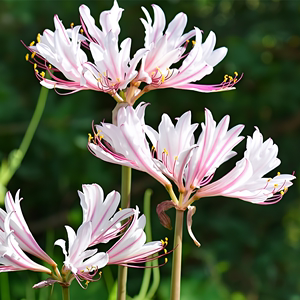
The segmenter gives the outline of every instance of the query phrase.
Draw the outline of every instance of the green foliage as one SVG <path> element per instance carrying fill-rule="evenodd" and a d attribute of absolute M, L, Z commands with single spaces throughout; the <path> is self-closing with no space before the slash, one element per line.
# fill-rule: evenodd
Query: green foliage
<path fill-rule="evenodd" d="M 167 112 L 173 119 L 187 110 L 192 110 L 194 122 L 203 122 L 203 108 L 208 106 L 217 121 L 226 114 L 231 115 L 231 125 L 246 124 L 244 135 L 252 134 L 254 126 L 258 126 L 266 139 L 270 135 L 279 146 L 279 157 L 282 161 L 279 171 L 287 173 L 300 170 L 299 157 L 300 104 L 299 99 L 300 65 L 300 42 L 299 1 L 274 0 L 270 1 L 250 0 L 241 1 L 225 0 L 192 0 L 188 1 L 155 1 L 165 10 L 169 22 L 180 10 L 188 14 L 188 31 L 195 25 L 204 30 L 205 37 L 211 29 L 217 34 L 217 46 L 226 46 L 229 50 L 227 57 L 217 66 L 212 74 L 204 79 L 202 83 L 220 83 L 225 73 L 244 72 L 244 77 L 234 92 L 203 94 L 172 89 L 153 91 L 143 97 L 142 101 L 151 102 L 151 106 L 147 108 L 146 121 L 156 127 L 162 113 Z M 263 300 L 300 299 L 300 266 L 299 253 L 300 237 L 299 180 L 294 185 L 280 203 L 272 206 L 259 206 L 233 199 L 217 198 L 202 199 L 196 203 L 197 211 L 193 219 L 193 230 L 202 245 L 200 249 L 196 248 L 184 228 L 182 299 L 230 300 Z M 55 260 L 62 261 L 60 254 L 45 237 L 48 231 L 52 241 L 65 235 L 63 225 L 69 224 L 75 227 L 80 223 L 79 199 L 76 193 L 83 183 L 99 183 L 106 193 L 114 189 L 120 190 L 120 168 L 98 160 L 87 151 L 85 145 L 92 121 L 111 120 L 111 111 L 114 107 L 114 100 L 106 94 L 89 91 L 67 96 L 60 96 L 50 91 L 43 117 L 21 166 L 7 186 L 14 194 L 20 187 L 24 213 L 29 225 L 42 247 L 53 251 Z M 82 1 L 25 1 L 3 0 L 0 4 L 0 19 L 2 40 L 0 70 L 1 74 L 0 89 L 0 160 L 6 160 L 13 149 L 18 149 L 33 114 L 40 88 L 30 64 L 25 62 L 26 50 L 18 40 L 22 39 L 27 45 L 45 28 L 53 29 L 53 15 L 57 13 L 66 26 L 72 22 L 79 23 L 78 8 Z M 172 245 L 172 233 L 161 226 L 155 213 L 155 206 L 166 198 L 167 194 L 162 187 L 147 175 L 133 172 L 132 206 L 141 205 L 144 191 L 149 187 L 153 188 L 152 217 L 153 240 L 168 236 Z M 143 28 L 138 18 L 143 16 L 141 4 L 151 11 L 151 1 L 119 1 L 120 6 L 125 8 L 121 21 L 121 40 L 129 36 L 133 39 L 133 52 L 143 45 Z M 40 280 L 40 275 L 27 272 L 8 273 L 11 299 L 46 300 L 50 292 L 48 288 L 38 291 L 31 290 L 31 286 Z M 72 299 L 107 299 L 108 295 L 104 280 L 90 284 L 87 290 L 83 290 L 74 282 L 71 288 Z M 168 299 L 169 290 L 171 262 L 161 269 L 161 283 L 155 299 Z M 132 296 L 139 293 L 143 270 L 129 270 L 128 294 Z M 112 1 L 85 1 L 96 20 L 101 11 L 110 8 Z M 235 157 L 217 172 L 217 177 L 229 170 L 235 163 Z M 60 286 L 54 288 L 51 300 L 61 299 Z M 0 274 L 0 281 L 4 280 L 5 274 Z M 174 223 L 174 212 L 169 213 Z M 111 270 L 116 278 L 116 268 Z M 237 151 L 243 151 L 245 143 Z"/>

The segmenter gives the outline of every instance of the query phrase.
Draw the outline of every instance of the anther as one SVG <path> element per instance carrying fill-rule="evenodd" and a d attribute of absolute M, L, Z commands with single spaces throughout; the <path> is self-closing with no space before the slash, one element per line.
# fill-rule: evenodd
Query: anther
<path fill-rule="evenodd" d="M 236 78 L 238 76 L 238 72 L 235 71 L 234 74 Z"/>
<path fill-rule="evenodd" d="M 162 239 L 161 242 L 164 247 L 165 242 L 163 240 Z"/>
<path fill-rule="evenodd" d="M 186 40 L 187 43 L 191 42 L 189 41 L 191 40 Z"/>
<path fill-rule="evenodd" d="M 280 191 L 280 193 L 282 196 L 286 193 L 284 191 Z"/>
<path fill-rule="evenodd" d="M 50 70 L 52 67 L 52 65 L 50 63 L 48 67 Z"/>
<path fill-rule="evenodd" d="M 266 181 L 269 182 L 273 179 L 271 178 L 270 178 Z"/>
<path fill-rule="evenodd" d="M 74 23 L 72 22 L 70 25 L 71 29 L 72 28 L 74 27 Z"/>
<path fill-rule="evenodd" d="M 165 258 L 165 263 L 169 262 L 168 261 L 168 258 Z"/>
<path fill-rule="evenodd" d="M 81 27 L 80 32 L 82 35 L 84 32 L 84 31 Z"/>
<path fill-rule="evenodd" d="M 167 249 L 165 247 L 164 252 L 166 255 L 167 253 Z"/>
<path fill-rule="evenodd" d="M 279 172 L 277 172 L 277 176 L 278 176 L 282 173 Z"/>
<path fill-rule="evenodd" d="M 40 33 L 38 33 L 37 35 L 37 39 L 36 37 L 38 43 L 40 43 L 41 37 Z"/>
<path fill-rule="evenodd" d="M 151 150 L 152 151 L 156 150 L 155 146 L 152 145 Z"/>
<path fill-rule="evenodd" d="M 224 78 L 223 82 L 227 82 L 229 76 L 226 74 L 225 76 L 224 74 Z"/>
<path fill-rule="evenodd" d="M 85 283 L 87 285 L 91 282 L 87 280 Z"/>
<path fill-rule="evenodd" d="M 25 60 L 28 61 L 29 60 L 29 56 L 28 52 L 25 56 Z"/>
<path fill-rule="evenodd" d="M 36 54 L 36 52 L 32 52 L 31 56 L 32 60 Z"/>
<path fill-rule="evenodd" d="M 196 41 L 194 40 L 192 40 L 193 47 L 194 46 L 196 45 Z"/>
<path fill-rule="evenodd" d="M 178 160 L 178 156 L 175 156 L 174 159 L 176 162 Z"/>
<path fill-rule="evenodd" d="M 119 208 L 119 211 L 122 211 L 122 208 Z"/>
<path fill-rule="evenodd" d="M 274 188 L 277 188 L 278 186 L 278 184 L 274 184 Z"/>
<path fill-rule="evenodd" d="M 35 43 L 35 41 L 32 41 L 30 44 L 30 46 L 33 46 Z"/>
<path fill-rule="evenodd" d="M 37 68 L 37 64 L 35 62 L 34 67 L 35 70 Z"/>
<path fill-rule="evenodd" d="M 161 82 L 163 83 L 165 80 L 165 74 L 164 76 L 160 68 L 158 67 L 156 67 L 156 68 L 161 75 Z"/>
<path fill-rule="evenodd" d="M 91 134 L 89 132 L 88 134 L 88 142 L 90 142 L 93 138 Z"/>
<path fill-rule="evenodd" d="M 45 72 L 43 71 L 39 74 L 44 78 L 45 76 Z"/>
<path fill-rule="evenodd" d="M 232 81 L 233 81 L 233 77 L 232 76 L 228 76 L 229 80 Z"/>

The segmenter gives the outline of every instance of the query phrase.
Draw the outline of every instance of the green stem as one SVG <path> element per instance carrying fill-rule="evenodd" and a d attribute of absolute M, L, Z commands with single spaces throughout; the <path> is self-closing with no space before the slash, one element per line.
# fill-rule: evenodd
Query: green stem
<path fill-rule="evenodd" d="M 146 217 L 146 223 L 145 227 L 146 237 L 146 242 L 148 242 L 152 241 L 151 222 L 150 216 L 151 214 L 151 206 L 150 206 L 152 191 L 151 189 L 147 189 L 145 192 L 144 197 L 144 213 Z M 151 262 L 146 262 L 146 267 L 144 270 L 144 274 L 142 283 L 139 294 L 138 293 L 137 299 L 145 299 L 149 287 L 151 276 Z"/>
<path fill-rule="evenodd" d="M 1 299 L 11 300 L 10 299 L 10 293 L 9 286 L 8 273 L 4 273 L 6 272 L 0 274 L 0 291 Z"/>
<path fill-rule="evenodd" d="M 175 225 L 174 242 L 174 248 L 172 266 L 171 288 L 171 294 L 170 299 L 173 300 L 180 300 L 180 293 L 181 273 L 182 251 L 182 231 L 183 225 L 184 211 L 178 210 L 176 210 L 176 221 Z"/>
<path fill-rule="evenodd" d="M 131 168 L 124 166 L 122 166 L 122 174 L 121 195 L 121 208 L 128 208 L 130 205 L 131 183 Z M 126 300 L 126 293 L 127 271 L 127 267 L 119 266 L 118 269 L 118 287 L 117 300 Z"/>
<path fill-rule="evenodd" d="M 103 276 L 108 292 L 109 295 L 112 291 L 114 286 L 114 280 L 112 272 L 109 266 L 106 266 L 103 272 Z"/>
<path fill-rule="evenodd" d="M 44 87 L 41 87 L 40 93 L 34 113 L 27 129 L 20 146 L 19 149 L 13 152 L 6 172 L 0 178 L 2 186 L 6 186 L 16 171 L 19 167 L 29 147 L 36 130 L 39 123 L 44 110 L 48 94 L 48 89 Z"/>
<path fill-rule="evenodd" d="M 70 294 L 69 287 L 62 287 L 62 299 L 65 300 L 70 300 Z"/>

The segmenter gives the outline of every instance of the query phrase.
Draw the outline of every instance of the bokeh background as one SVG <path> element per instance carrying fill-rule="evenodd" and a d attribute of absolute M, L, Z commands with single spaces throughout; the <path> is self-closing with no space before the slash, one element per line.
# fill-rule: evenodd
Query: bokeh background
<path fill-rule="evenodd" d="M 168 22 L 181 10 L 188 15 L 187 31 L 198 25 L 206 37 L 211 29 L 217 34 L 217 47 L 226 46 L 229 50 L 228 55 L 202 83 L 218 83 L 222 81 L 224 74 L 244 73 L 244 77 L 235 91 L 208 94 L 170 89 L 153 91 L 145 95 L 142 100 L 152 104 L 147 109 L 146 121 L 156 128 L 162 113 L 167 112 L 173 119 L 187 110 L 192 110 L 193 122 L 202 122 L 204 118 L 204 107 L 209 108 L 217 121 L 227 114 L 231 115 L 231 126 L 241 123 L 246 125 L 243 135 L 252 135 L 255 126 L 259 127 L 265 138 L 271 136 L 279 147 L 279 157 L 283 164 L 269 176 L 275 176 L 277 171 L 288 173 L 299 171 L 300 85 L 300 2 L 296 0 L 252 0 L 242 1 L 223 0 L 217 1 L 207 0 L 171 1 L 155 1 L 164 9 Z M 229 198 L 208 198 L 198 201 L 193 227 L 194 233 L 202 244 L 201 249 L 195 246 L 184 228 L 182 283 L 182 299 L 225 300 L 300 300 L 300 211 L 299 180 L 277 205 L 261 206 Z M 13 194 L 21 187 L 23 212 L 34 235 L 42 246 L 58 261 L 63 261 L 60 249 L 52 247 L 55 239 L 67 237 L 63 227 L 66 223 L 76 228 L 81 224 L 81 211 L 77 192 L 83 183 L 99 183 L 107 193 L 114 189 L 120 190 L 120 167 L 103 162 L 91 155 L 86 148 L 87 133 L 91 131 L 91 122 L 110 121 L 114 100 L 107 95 L 91 91 L 86 91 L 67 96 L 59 96 L 52 90 L 49 95 L 41 122 L 21 166 L 7 186 Z M 13 149 L 18 148 L 33 113 L 40 89 L 31 65 L 24 60 L 27 51 L 20 42 L 21 38 L 27 44 L 36 39 L 36 34 L 46 28 L 53 30 L 53 16 L 57 13 L 67 27 L 72 22 L 79 24 L 78 6 L 85 2 L 90 8 L 96 20 L 102 10 L 110 9 L 113 1 L 26 1 L 0 0 L 0 33 L 1 37 L 0 58 L 0 160 L 5 159 Z M 133 171 L 132 206 L 138 205 L 142 208 L 143 193 L 149 186 L 154 192 L 152 199 L 152 217 L 153 239 L 159 239 L 168 236 L 171 242 L 173 233 L 161 226 L 155 213 L 155 206 L 168 197 L 162 186 L 149 176 Z M 5 283 L 7 276 L 0 274 L 2 300 L 11 299 L 48 299 L 49 290 L 35 291 L 30 287 L 40 279 L 40 275 L 25 271 L 9 274 L 9 288 Z M 121 40 L 129 36 L 133 39 L 132 53 L 143 45 L 144 29 L 138 18 L 143 16 L 140 6 L 145 6 L 152 15 L 151 1 L 120 1 L 119 5 L 125 9 L 121 21 Z M 105 280 L 91 284 L 87 290 L 82 290 L 75 282 L 71 287 L 71 299 L 107 299 L 108 295 Z M 161 283 L 155 299 L 168 299 L 171 265 L 171 261 L 161 269 Z M 129 270 L 128 292 L 131 297 L 138 293 L 143 270 Z M 217 178 L 231 169 L 242 155 L 245 146 L 245 141 L 236 148 L 240 155 L 232 159 L 217 171 Z M 55 287 L 52 299 L 60 299 L 60 287 Z M 174 210 L 169 213 L 174 223 Z M 112 268 L 115 277 L 117 268 Z M 5 293 L 8 287 L 10 294 Z"/>

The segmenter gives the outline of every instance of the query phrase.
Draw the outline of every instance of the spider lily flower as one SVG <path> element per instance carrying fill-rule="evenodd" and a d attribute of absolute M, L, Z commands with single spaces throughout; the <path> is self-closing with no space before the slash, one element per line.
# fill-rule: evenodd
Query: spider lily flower
<path fill-rule="evenodd" d="M 65 256 L 64 267 L 64 271 L 66 274 L 69 270 L 73 275 L 81 286 L 80 280 L 84 280 L 93 281 L 93 277 L 98 273 L 98 269 L 103 268 L 107 264 L 108 260 L 108 255 L 104 252 L 98 252 L 97 254 L 98 249 L 92 249 L 86 250 L 91 243 L 92 231 L 92 222 L 84 222 L 79 228 L 76 234 L 74 230 L 69 226 L 65 226 L 67 232 L 68 238 L 68 252 L 66 249 L 66 241 L 61 239 L 57 240 L 54 244 L 60 246 Z"/>
<path fill-rule="evenodd" d="M 32 52 L 30 60 L 34 65 L 36 76 L 41 82 L 42 85 L 50 89 L 55 88 L 70 90 L 74 90 L 89 89 L 94 88 L 85 79 L 83 75 L 83 63 L 87 62 L 87 57 L 84 51 L 80 47 L 82 37 L 79 36 L 80 25 L 66 30 L 56 14 L 54 18 L 55 31 L 53 32 L 47 28 L 42 35 L 38 35 L 37 39 L 37 43 L 34 47 L 34 42 L 30 43 L 33 44 L 28 48 Z M 44 78 L 45 72 L 39 73 L 37 67 L 48 71 L 48 73 L 51 77 L 51 79 Z M 62 73 L 66 79 L 61 79 L 54 74 L 58 71 Z M 29 55 L 27 55 L 25 60 L 29 60 Z M 50 72 L 51 69 L 54 73 Z"/>
<path fill-rule="evenodd" d="M 143 81 L 148 84 L 143 91 L 146 92 L 154 89 L 170 87 L 180 89 L 193 90 L 203 92 L 210 92 L 226 90 L 231 90 L 239 80 L 236 71 L 234 78 L 230 76 L 226 75 L 222 84 L 211 85 L 192 84 L 190 83 L 200 80 L 213 71 L 213 67 L 223 60 L 227 53 L 227 47 L 222 47 L 214 50 L 216 42 L 216 37 L 214 33 L 210 32 L 205 42 L 202 44 L 202 33 L 200 29 L 195 26 L 195 29 L 183 35 L 187 22 L 187 16 L 183 13 L 179 13 L 169 24 L 164 34 L 166 22 L 164 13 L 160 7 L 152 4 L 154 12 L 154 24 L 146 8 L 141 7 L 146 16 L 146 20 L 141 18 L 141 20 L 145 28 L 145 48 L 149 49 L 142 61 L 138 77 L 133 81 Z M 189 53 L 185 53 L 190 38 L 196 36 L 196 40 L 193 43 L 193 48 Z M 183 60 L 180 69 L 172 68 L 173 64 Z"/>
<path fill-rule="evenodd" d="M 244 158 L 237 162 L 235 168 L 223 177 L 215 182 L 207 185 L 197 191 L 194 197 L 197 198 L 207 197 L 220 195 L 228 197 L 238 198 L 250 202 L 260 204 L 272 204 L 280 201 L 288 189 L 292 184 L 291 180 L 295 179 L 295 175 L 277 173 L 277 177 L 271 178 L 263 177 L 275 168 L 280 164 L 280 160 L 277 158 L 278 148 L 270 138 L 263 143 L 263 137 L 258 128 L 257 127 L 252 137 L 248 136 L 247 143 L 247 149 L 244 154 Z"/>
<path fill-rule="evenodd" d="M 5 215 L 3 226 L 0 231 L 0 273 L 3 272 L 14 271 L 29 270 L 37 272 L 44 272 L 51 275 L 51 270 L 43 266 L 36 263 L 29 258 L 23 251 L 20 247 L 16 238 L 15 239 L 14 230 L 11 230 L 12 228 L 11 224 L 13 215 L 16 214 L 13 210 Z"/>
<path fill-rule="evenodd" d="M 81 22 L 83 30 L 89 41 L 96 43 L 104 49 L 106 48 L 103 42 L 106 35 L 110 32 L 112 33 L 114 37 L 118 38 L 120 31 L 119 21 L 122 15 L 123 9 L 119 7 L 117 1 L 115 0 L 112 8 L 108 11 L 104 11 L 100 14 L 99 21 L 102 28 L 102 32 L 95 24 L 95 19 L 91 16 L 90 9 L 86 5 L 82 5 L 79 7 L 80 17 Z"/>
<path fill-rule="evenodd" d="M 146 217 L 143 215 L 139 217 L 139 211 L 138 207 L 136 207 L 131 225 L 120 239 L 107 251 L 109 257 L 108 264 L 114 264 L 131 267 L 139 268 L 142 266 L 137 266 L 136 264 L 144 263 L 165 255 L 167 253 L 165 248 L 168 244 L 167 239 L 164 241 L 158 241 L 150 242 L 146 243 L 146 235 L 144 229 L 146 222 Z M 153 258 L 152 255 L 157 253 L 163 249 L 165 250 L 164 254 L 157 256 Z M 168 261 L 165 259 L 165 263 Z"/>
<path fill-rule="evenodd" d="M 5 221 L 8 215 L 11 215 L 9 219 L 10 227 L 12 229 L 14 238 L 21 249 L 43 260 L 55 268 L 57 264 L 40 248 L 40 247 L 34 238 L 28 227 L 23 215 L 20 204 L 22 198 L 20 198 L 20 190 L 18 190 L 14 199 L 10 192 L 6 192 L 5 203 L 5 207 L 6 211 L 0 208 L 0 232 L 4 230 L 5 225 Z"/>
<path fill-rule="evenodd" d="M 97 134 L 94 135 L 94 139 L 90 134 L 88 147 L 92 154 L 105 161 L 116 164 L 127 166 L 148 173 L 161 183 L 166 187 L 170 187 L 171 185 L 170 181 L 166 178 L 158 168 L 152 157 L 151 151 L 145 136 L 144 123 L 144 113 L 146 105 L 142 103 L 137 106 L 136 110 L 130 106 L 120 108 L 117 114 L 117 125 L 110 124 L 104 122 L 100 125 L 96 125 Z"/>
<path fill-rule="evenodd" d="M 129 209 L 124 209 L 115 213 L 120 202 L 120 195 L 118 192 L 114 191 L 108 194 L 104 201 L 103 189 L 98 184 L 82 185 L 83 192 L 78 191 L 83 212 L 83 222 L 91 222 L 92 226 L 91 240 L 89 246 L 101 243 L 106 243 L 113 239 L 119 237 L 124 228 L 128 225 L 128 221 L 121 225 L 121 221 L 130 218 L 134 213 L 134 209 L 128 208 Z"/>
<path fill-rule="evenodd" d="M 55 32 L 46 29 L 42 35 L 38 34 L 36 46 L 33 41 L 28 48 L 32 55 L 27 54 L 26 59 L 34 65 L 36 76 L 40 81 L 42 85 L 50 89 L 59 89 L 68 90 L 72 93 L 82 90 L 90 89 L 105 92 L 110 94 L 119 102 L 125 101 L 117 92 L 126 88 L 129 83 L 136 77 L 138 73 L 135 69 L 142 57 L 148 50 L 146 49 L 139 49 L 131 60 L 130 57 L 131 39 L 127 38 L 120 44 L 121 50 L 119 50 L 118 41 L 118 36 L 120 29 L 118 22 L 121 16 L 123 9 L 119 8 L 116 0 L 110 11 L 105 11 L 100 14 L 100 23 L 102 27 L 102 32 L 95 24 L 95 20 L 91 17 L 89 8 L 84 5 L 80 5 L 80 11 L 82 27 L 71 25 L 72 28 L 65 29 L 57 14 L 54 18 Z M 94 63 L 88 61 L 87 56 L 81 48 L 81 45 L 91 51 Z M 45 71 L 39 72 L 38 69 L 42 69 L 47 70 L 51 79 L 45 78 Z M 65 80 L 56 75 L 56 72 L 60 72 L 65 76 Z M 135 90 L 134 95 L 137 94 Z"/>

